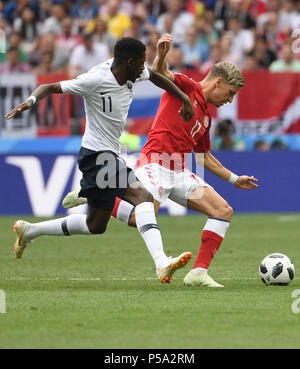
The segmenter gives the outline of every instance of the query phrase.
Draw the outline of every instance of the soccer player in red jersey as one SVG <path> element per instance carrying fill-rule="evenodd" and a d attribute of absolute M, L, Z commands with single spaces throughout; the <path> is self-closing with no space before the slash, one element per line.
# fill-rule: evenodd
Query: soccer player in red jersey
<path fill-rule="evenodd" d="M 155 209 L 157 214 L 161 203 L 168 198 L 188 208 L 202 213 L 209 216 L 202 232 L 201 243 L 193 268 L 184 278 L 184 286 L 224 287 L 209 276 L 207 272 L 209 266 L 224 238 L 233 214 L 233 210 L 225 200 L 208 184 L 200 177 L 189 171 L 185 166 L 185 159 L 194 150 L 196 162 L 206 169 L 223 179 L 230 182 L 240 189 L 254 189 L 258 187 L 256 178 L 245 175 L 238 176 L 227 169 L 211 154 L 209 132 L 211 125 L 211 119 L 208 109 L 208 104 L 212 104 L 217 107 L 232 101 L 236 93 L 244 84 L 244 79 L 240 71 L 233 64 L 222 62 L 214 65 L 209 73 L 201 82 L 197 82 L 183 74 L 173 73 L 168 69 L 165 59 L 171 45 L 171 35 L 165 35 L 158 41 L 157 48 L 158 53 L 152 68 L 171 80 L 184 92 L 188 95 L 194 106 L 195 115 L 186 123 L 179 114 L 181 102 L 166 91 L 162 95 L 158 111 L 148 135 L 148 139 L 141 152 L 137 164 L 135 174 L 146 188 L 153 195 Z M 117 198 L 112 215 L 135 227 L 134 206 Z M 168 275 L 169 271 L 160 270 L 158 277 L 169 283 L 173 275 Z M 159 260 L 161 250 L 157 249 L 149 251 L 155 263 Z M 78 205 L 71 202 L 68 207 Z M 66 197 L 72 200 L 72 194 Z"/>

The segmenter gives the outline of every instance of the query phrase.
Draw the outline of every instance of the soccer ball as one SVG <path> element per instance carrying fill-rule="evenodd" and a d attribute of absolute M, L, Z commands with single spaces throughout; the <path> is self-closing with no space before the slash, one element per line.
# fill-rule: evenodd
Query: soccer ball
<path fill-rule="evenodd" d="M 295 270 L 294 266 L 290 259 L 286 255 L 279 253 L 272 253 L 264 258 L 261 263 L 259 267 L 259 274 L 263 283 L 267 285 L 288 285 L 292 280 L 294 278 Z"/>

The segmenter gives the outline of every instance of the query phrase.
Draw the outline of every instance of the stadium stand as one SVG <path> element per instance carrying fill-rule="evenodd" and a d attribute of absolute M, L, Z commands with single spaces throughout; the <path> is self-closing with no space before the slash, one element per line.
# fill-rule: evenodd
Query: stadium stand
<path fill-rule="evenodd" d="M 230 120 L 233 126 L 230 150 L 252 150 L 260 135 L 270 135 L 266 140 L 270 143 L 274 135 L 280 135 L 290 148 L 299 149 L 297 135 L 300 131 L 299 102 L 297 76 L 300 69 L 300 54 L 297 40 L 300 23 L 300 6 L 298 1 L 286 0 L 185 0 L 67 0 L 39 0 L 5 1 L 0 3 L 0 19 L 1 41 L 6 51 L 0 54 L 1 109 L 7 110 L 13 102 L 27 96 L 28 90 L 36 84 L 62 78 L 72 78 L 112 55 L 114 42 L 124 36 L 136 37 L 147 45 L 147 63 L 150 67 L 155 57 L 155 45 L 161 34 L 168 32 L 173 36 L 173 48 L 168 59 L 170 68 L 175 72 L 184 71 L 199 79 L 203 77 L 214 63 L 221 61 L 229 61 L 240 67 L 247 77 L 245 91 L 238 94 L 235 104 L 220 109 L 218 113 L 212 111 L 216 128 L 224 119 Z M 13 122 L 4 122 L 1 113 L 0 138 L 33 137 L 41 135 L 79 135 L 84 129 L 84 113 L 82 105 L 73 97 L 67 107 L 69 111 L 62 113 L 56 106 L 63 103 L 51 101 L 44 107 L 36 109 L 28 122 L 28 117 L 20 117 Z M 159 94 L 155 89 L 145 97 L 136 92 L 137 102 L 157 100 L 151 109 L 140 109 L 134 104 L 128 119 L 128 133 L 146 135 L 157 107 Z M 217 130 L 211 130 L 215 149 L 229 149 L 228 145 L 221 145 Z M 250 107 L 244 101 L 258 99 L 266 104 L 264 108 L 259 104 L 251 103 Z M 274 87 L 274 83 L 284 85 L 286 89 Z M 56 128 L 57 123 L 65 125 L 66 129 Z M 139 110 L 147 111 L 140 116 Z M 28 78 L 19 78 L 20 73 Z M 270 76 L 276 72 L 277 77 Z"/>

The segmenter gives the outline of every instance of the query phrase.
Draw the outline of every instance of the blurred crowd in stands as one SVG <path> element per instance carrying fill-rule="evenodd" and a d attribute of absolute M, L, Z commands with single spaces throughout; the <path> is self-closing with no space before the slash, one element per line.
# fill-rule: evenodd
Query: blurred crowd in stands
<path fill-rule="evenodd" d="M 287 71 L 300 72 L 300 53 L 296 51 L 300 44 L 297 39 L 300 35 L 300 1 L 294 0 L 132 0 L 26 0 L 9 1 L 0 0 L 0 30 L 5 31 L 6 53 L 0 53 L 0 72 L 33 72 L 39 74 L 66 73 L 72 78 L 112 56 L 114 44 L 119 38 L 127 36 L 138 38 L 146 44 L 146 64 L 151 67 L 156 54 L 156 42 L 162 34 L 169 33 L 173 36 L 173 46 L 168 55 L 169 68 L 176 71 L 187 69 L 199 71 L 205 75 L 214 63 L 221 61 L 231 62 L 245 71 L 263 69 L 268 69 L 273 72 Z M 223 132 L 231 132 L 233 128 L 228 122 L 221 122 L 218 128 L 221 139 L 220 148 L 233 147 L 234 143 Z M 260 149 L 267 148 L 261 144 Z"/>
<path fill-rule="evenodd" d="M 168 57 L 169 66 L 174 70 L 193 69 L 206 73 L 213 64 L 219 61 L 229 61 L 244 70 L 269 69 L 273 71 L 300 71 L 300 53 L 293 53 L 291 45 L 297 46 L 297 31 L 300 27 L 300 2 L 295 0 L 136 0 L 24 0 L 10 1 L 0 0 L 0 30 L 5 31 L 7 52 L 0 54 L 0 71 L 35 72 L 41 74 L 68 72 L 72 77 L 86 71 L 96 64 L 110 57 L 116 40 L 124 36 L 130 36 L 142 40 L 147 46 L 147 63 L 150 67 L 156 54 L 156 43 L 161 34 L 170 33 L 173 37 L 173 47 Z"/>

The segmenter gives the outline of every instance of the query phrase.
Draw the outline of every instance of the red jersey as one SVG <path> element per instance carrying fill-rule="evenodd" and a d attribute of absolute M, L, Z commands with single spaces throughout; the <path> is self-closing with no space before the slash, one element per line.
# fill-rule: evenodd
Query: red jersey
<path fill-rule="evenodd" d="M 187 76 L 183 74 L 175 74 L 174 82 L 182 91 L 188 95 L 194 107 L 195 114 L 190 121 L 185 122 L 178 111 L 182 107 L 182 102 L 174 96 L 166 92 L 163 93 L 158 110 L 148 135 L 148 139 L 141 152 L 137 164 L 137 168 L 151 162 L 159 163 L 169 169 L 182 170 L 185 166 L 184 160 L 191 151 L 198 152 L 204 152 L 210 150 L 210 141 L 209 132 L 211 124 L 211 118 L 207 108 L 207 104 L 200 84 Z M 172 156 L 172 161 L 168 160 L 161 160 L 165 154 L 167 158 Z"/>

